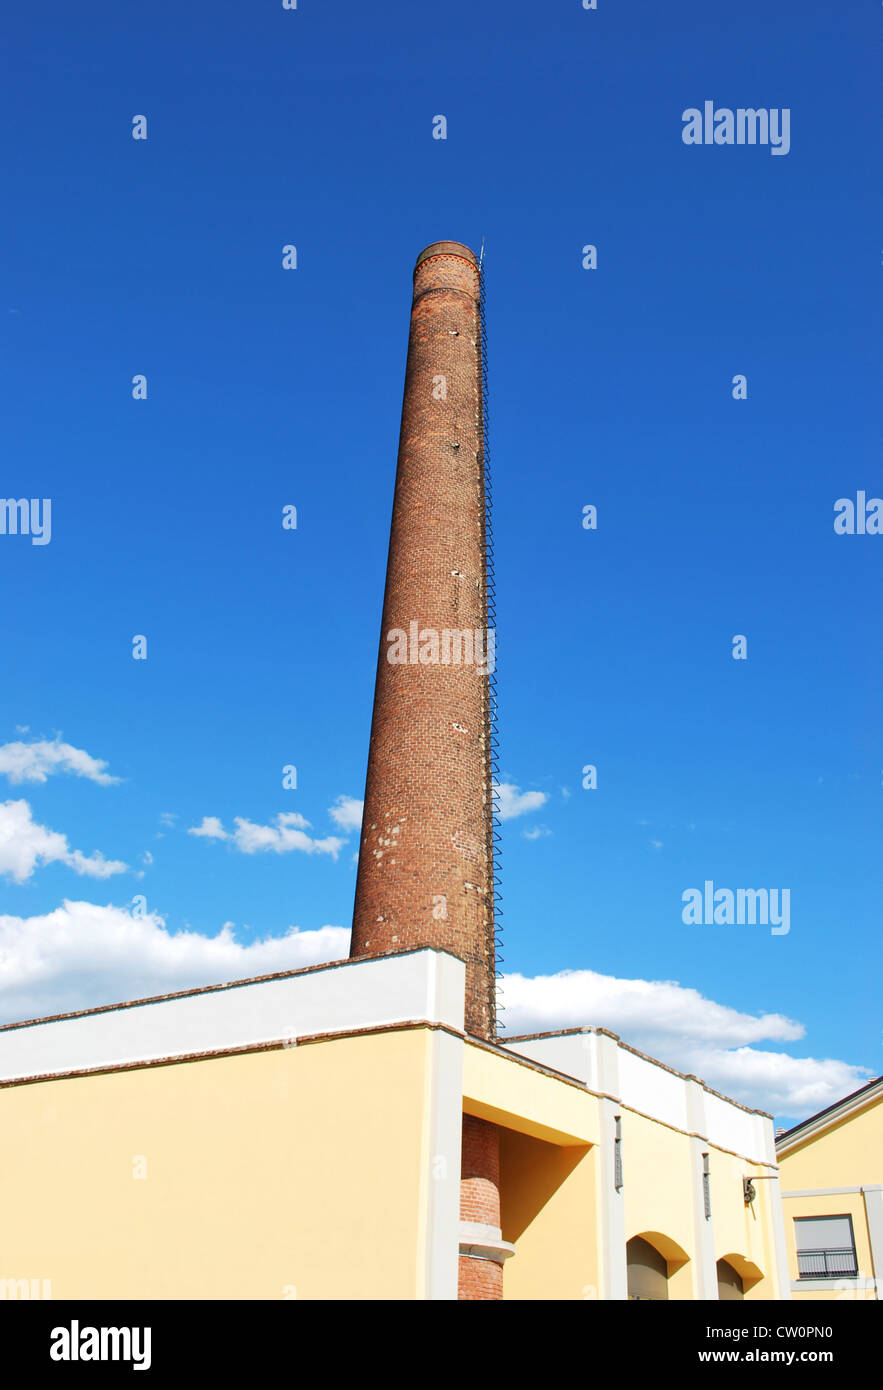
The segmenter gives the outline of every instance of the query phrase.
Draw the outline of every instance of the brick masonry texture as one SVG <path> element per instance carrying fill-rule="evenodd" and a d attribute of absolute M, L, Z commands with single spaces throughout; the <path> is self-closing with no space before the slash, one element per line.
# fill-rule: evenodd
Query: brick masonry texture
<path fill-rule="evenodd" d="M 458 1279 L 458 1301 L 492 1301 L 502 1299 L 503 1267 L 493 1261 L 461 1256 L 459 1260 Z"/>
<path fill-rule="evenodd" d="M 499 1132 L 496 1126 L 471 1115 L 463 1115 L 461 1160 L 460 1219 L 499 1228 L 501 1224 L 499 1183 L 500 1179 Z M 503 1266 L 493 1261 L 461 1255 L 459 1259 L 458 1299 L 462 1301 L 502 1299 Z"/>
<path fill-rule="evenodd" d="M 355 902 L 351 957 L 372 956 L 399 949 L 429 946 L 450 951 L 466 964 L 466 1032 L 483 1040 L 496 1037 L 492 866 L 489 855 L 490 831 L 488 678 L 480 662 L 389 662 L 389 633 L 431 630 L 487 633 L 487 614 L 480 353 L 479 271 L 472 251 L 448 241 L 426 249 L 415 268 L 405 386 Z"/>
<path fill-rule="evenodd" d="M 499 1136 L 497 1128 L 494 1124 L 466 1114 L 463 1118 L 461 1165 L 460 1219 L 500 1227 L 500 1206 L 499 1183 L 500 1177 Z"/>

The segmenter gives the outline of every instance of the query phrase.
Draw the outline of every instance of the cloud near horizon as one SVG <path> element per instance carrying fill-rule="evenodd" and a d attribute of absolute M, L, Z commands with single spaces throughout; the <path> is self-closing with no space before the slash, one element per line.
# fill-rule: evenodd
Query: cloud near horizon
<path fill-rule="evenodd" d="M 243 943 L 236 939 L 233 923 L 225 923 L 213 938 L 190 929 L 171 933 L 159 913 L 134 914 L 122 907 L 67 900 L 51 912 L 26 918 L 0 914 L 0 1022 L 13 1022 L 286 970 L 347 958 L 350 930 L 331 925 L 307 932 L 291 926 L 285 935 Z"/>
<path fill-rule="evenodd" d="M 710 1086 L 750 1106 L 797 1120 L 822 1109 L 864 1084 L 872 1072 L 838 1059 L 790 1056 L 780 1046 L 804 1038 L 804 1025 L 779 1013 L 750 1014 L 716 1002 L 676 982 L 618 978 L 582 970 L 532 977 L 512 973 L 502 979 L 507 1034 L 590 1026 L 605 1026 L 631 1045 L 680 1071 L 699 1075 Z M 285 934 L 242 943 L 229 922 L 213 937 L 190 929 L 171 933 L 159 913 L 132 914 L 127 908 L 67 900 L 52 912 L 27 918 L 0 915 L 0 1022 L 11 1022 L 344 959 L 349 953 L 349 929 L 331 924 L 311 931 L 292 926 Z M 775 1050 L 757 1046 L 764 1041 L 780 1044 Z"/>
<path fill-rule="evenodd" d="M 502 980 L 502 1001 L 505 1006 L 505 1032 L 512 1035 L 592 1025 L 606 1028 L 620 1036 L 624 1042 L 682 1072 L 700 1076 L 709 1086 L 750 1106 L 793 1119 L 812 1114 L 861 1086 L 874 1074 L 869 1069 L 836 1059 L 796 1058 L 787 1053 L 752 1046 L 762 1041 L 793 1042 L 805 1037 L 805 1026 L 779 1013 L 749 1014 L 706 998 L 697 990 L 672 981 L 622 979 L 584 970 L 532 977 L 512 973 Z"/>

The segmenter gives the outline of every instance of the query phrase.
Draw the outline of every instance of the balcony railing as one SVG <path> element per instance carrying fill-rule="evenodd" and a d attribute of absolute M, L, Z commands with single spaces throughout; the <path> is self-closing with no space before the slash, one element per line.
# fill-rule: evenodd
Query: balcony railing
<path fill-rule="evenodd" d="M 854 1277 L 858 1272 L 856 1253 L 853 1247 L 844 1247 L 798 1251 L 798 1269 L 800 1279 L 821 1278 Z"/>

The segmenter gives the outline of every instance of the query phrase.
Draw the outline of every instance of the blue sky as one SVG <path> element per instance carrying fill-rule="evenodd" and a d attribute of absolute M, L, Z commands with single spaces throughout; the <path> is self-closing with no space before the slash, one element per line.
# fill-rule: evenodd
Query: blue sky
<path fill-rule="evenodd" d="M 880 1005 L 883 800 L 882 536 L 834 535 L 835 500 L 880 495 L 880 8 L 750 0 L 726 13 L 702 3 L 568 3 L 331 4 L 300 0 L 296 12 L 269 4 L 46 5 L 11 16 L 5 124 L 3 496 L 52 498 L 51 543 L 0 535 L 0 802 L 10 802 L 0 853 L 0 1012 L 6 1020 L 343 955 L 351 915 L 358 830 L 330 809 L 363 793 L 414 258 L 432 240 L 486 241 L 503 781 L 546 800 L 505 821 L 502 882 L 509 1024 L 526 1028 L 597 1022 L 788 1123 L 883 1072 Z M 791 110 L 791 148 L 684 145 L 682 111 L 704 104 Z M 683 924 L 682 893 L 711 879 L 717 887 L 790 889 L 791 929 Z M 190 834 L 212 816 L 239 841 Z M 281 269 L 283 245 L 297 245 L 298 270 Z M 297 531 L 281 529 L 283 505 L 297 506 Z M 732 659 L 733 635 L 748 637 L 748 660 Z M 583 245 L 598 246 L 597 270 L 582 269 Z M 131 659 L 134 635 L 147 636 L 148 660 Z M 147 116 L 147 140 L 131 139 L 133 116 Z M 597 531 L 581 527 L 585 504 L 598 507 Z M 282 790 L 282 768 L 297 766 L 297 790 Z M 147 400 L 132 400 L 135 374 L 147 376 Z M 447 140 L 432 139 L 434 115 L 447 116 Z M 580 785 L 587 763 L 598 767 L 597 790 Z M 732 399 L 737 373 L 747 376 L 747 400 Z"/>

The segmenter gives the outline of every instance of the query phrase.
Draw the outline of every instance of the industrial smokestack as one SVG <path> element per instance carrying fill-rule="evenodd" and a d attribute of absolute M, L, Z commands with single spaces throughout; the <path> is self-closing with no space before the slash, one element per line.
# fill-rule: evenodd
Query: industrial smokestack
<path fill-rule="evenodd" d="M 494 634 L 488 632 L 481 351 L 480 272 L 474 252 L 457 242 L 438 242 L 423 251 L 416 262 L 403 407 L 354 912 L 351 957 L 373 956 L 408 948 L 434 947 L 452 952 L 466 963 L 466 1032 L 485 1041 L 495 1038 L 495 966 L 489 680 L 494 664 Z"/>

